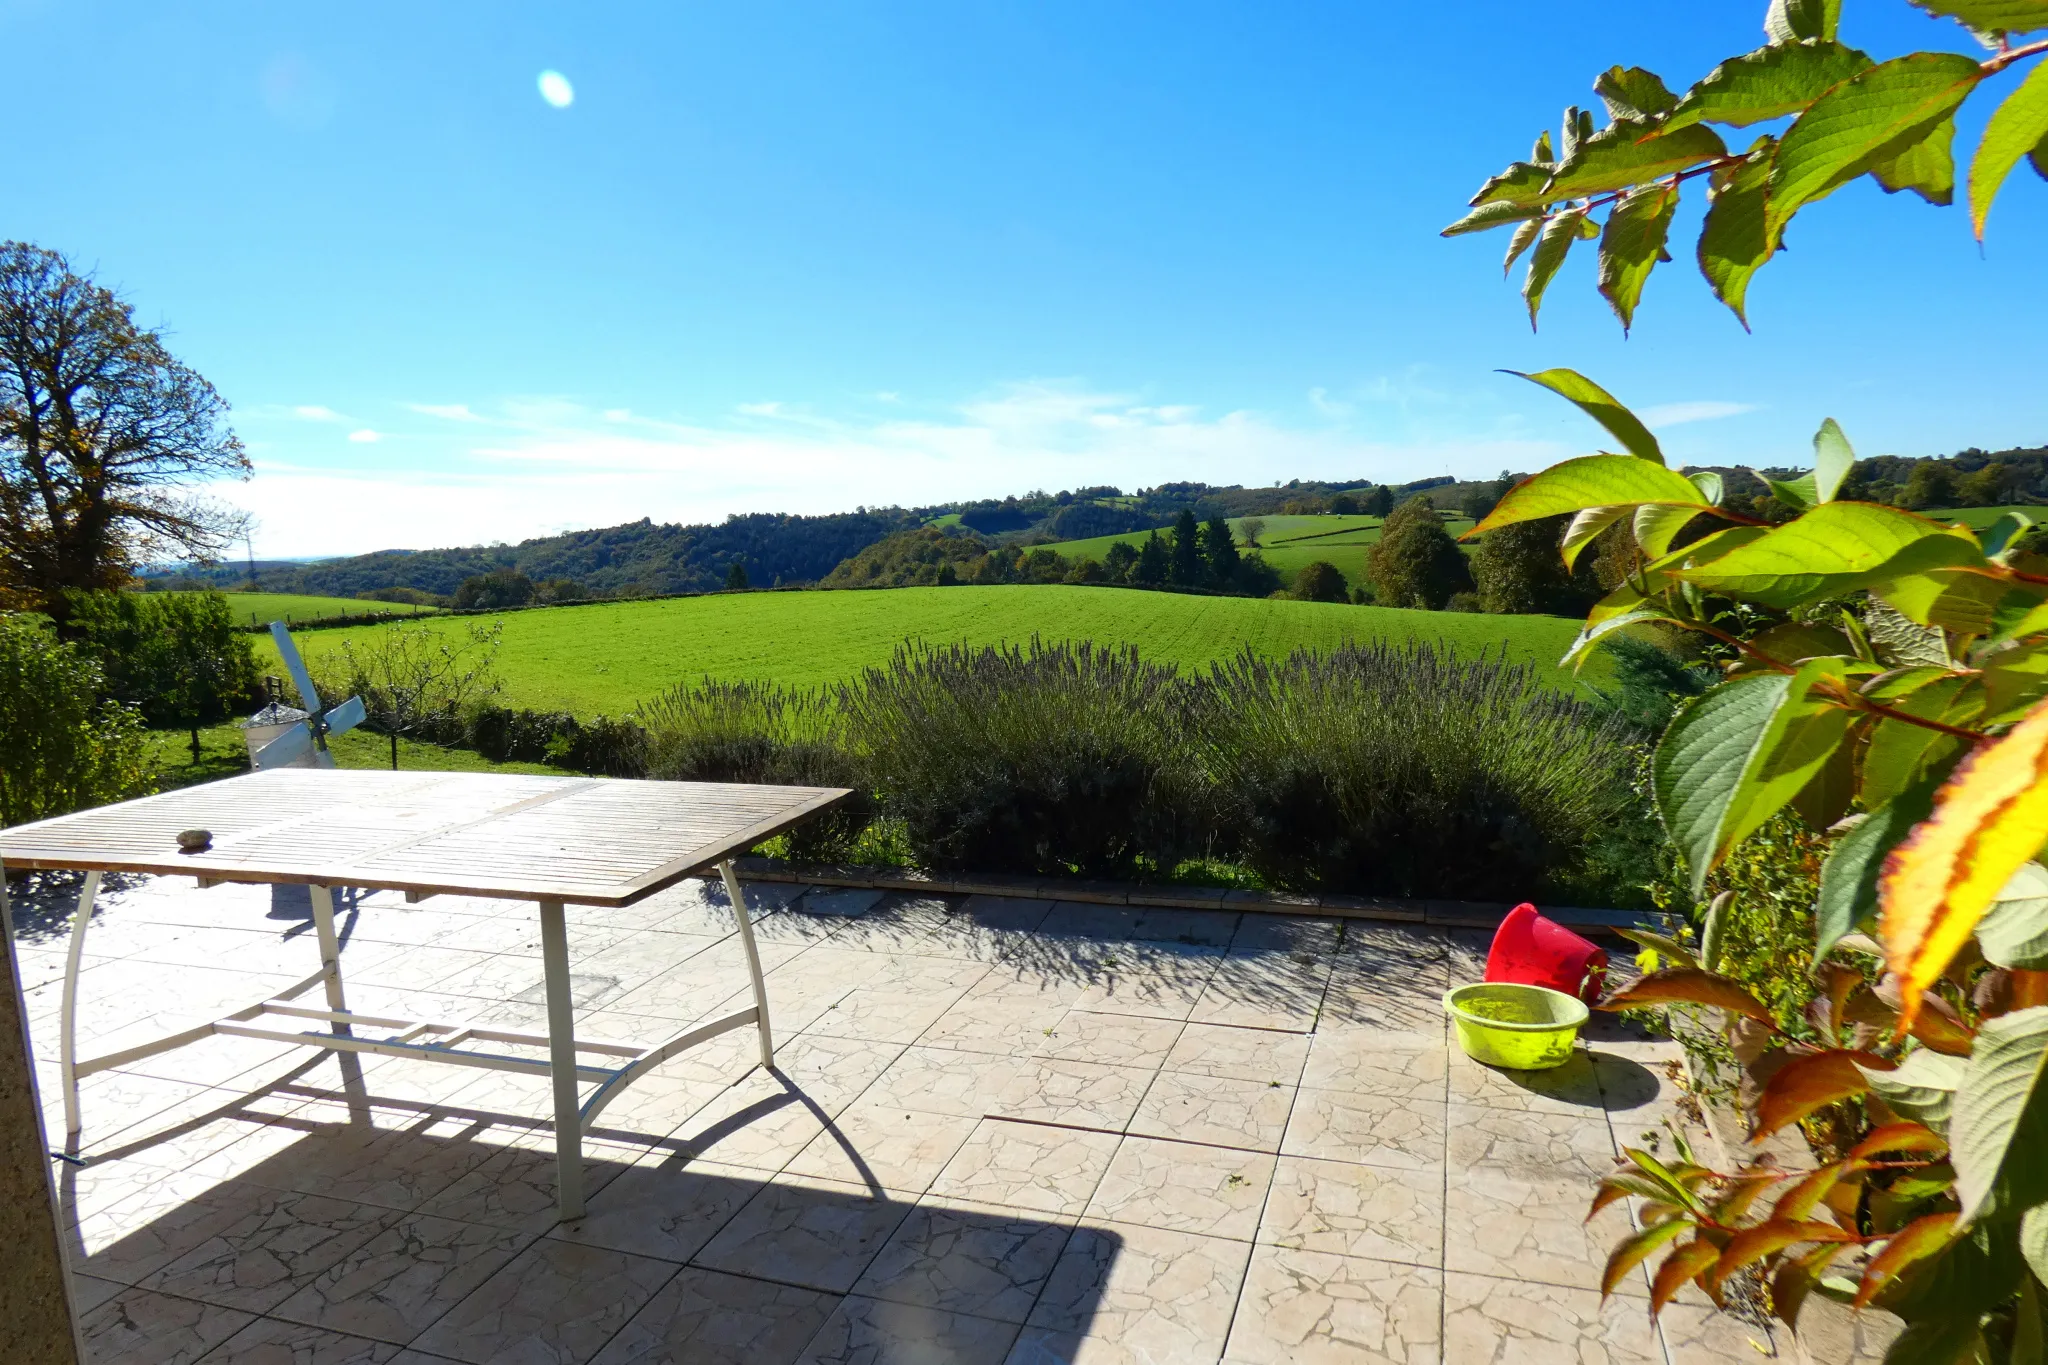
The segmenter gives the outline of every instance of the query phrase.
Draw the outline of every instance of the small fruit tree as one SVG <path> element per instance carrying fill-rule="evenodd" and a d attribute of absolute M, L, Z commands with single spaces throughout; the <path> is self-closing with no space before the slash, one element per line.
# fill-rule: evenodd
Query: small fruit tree
<path fill-rule="evenodd" d="M 1982 532 L 1886 506 L 1839 499 L 1854 453 L 1833 420 L 1818 430 L 1812 471 L 1769 486 L 1790 517 L 1772 524 L 1722 504 L 1719 477 L 1671 470 L 1648 428 L 1598 385 L 1567 369 L 1525 376 L 1580 406 L 1624 451 L 1573 458 L 1517 485 L 1472 535 L 1539 518 L 1571 516 L 1562 542 L 1567 563 L 1605 531 L 1634 538 L 1630 576 L 1592 609 L 1570 658 L 1626 626 L 1655 621 L 1714 637 L 1731 659 L 1724 680 L 1682 708 L 1658 744 L 1653 766 L 1656 805 L 1698 892 L 1732 848 L 1788 807 L 1834 837 L 1820 876 L 1812 1037 L 1794 1041 L 1741 983 L 1714 970 L 1715 925 L 1704 924 L 1697 958 L 1682 952 L 1605 1003 L 1709 1005 L 1754 1039 L 1757 1139 L 1837 1103 L 1860 1105 L 1868 1120 L 1836 1159 L 1796 1178 L 1761 1162 L 1722 1172 L 1636 1150 L 1596 1194 L 1595 1209 L 1632 1194 L 1643 1201 L 1642 1227 L 1615 1249 L 1607 1289 L 1654 1259 L 1653 1312 L 1693 1281 L 1718 1300 L 1732 1275 L 1762 1276 L 1775 1315 L 1793 1326 L 1812 1291 L 1890 1308 L 1909 1323 L 1887 1362 L 2042 1361 L 2048 1259 L 2048 741 L 2048 563 L 2020 549 L 2030 519 L 2010 513 Z M 1610 121 L 1569 109 L 1561 134 L 1486 183 L 1452 233 L 1512 226 L 1509 263 L 1534 248 L 1525 291 L 1532 315 L 1574 241 L 1600 239 L 1599 287 L 1626 326 L 1666 244 L 1681 186 L 1702 178 L 1710 199 L 1696 254 L 1711 288 L 1740 316 L 1751 276 L 1777 251 L 1794 214 L 1861 174 L 1946 204 L 1954 195 L 1954 114 L 1989 79 L 2048 51 L 2014 36 L 2048 29 L 2048 0 L 1917 0 L 1973 30 L 1990 55 L 1926 51 L 1880 63 L 1837 40 L 1838 0 L 1774 0 L 1763 47 L 1726 61 L 1679 96 L 1643 69 L 1614 67 L 1595 81 Z M 2048 177 L 2048 64 L 2038 60 L 1993 112 L 1966 179 L 1975 228 L 2020 159 Z M 1784 121 L 1736 152 L 1713 129 Z"/>

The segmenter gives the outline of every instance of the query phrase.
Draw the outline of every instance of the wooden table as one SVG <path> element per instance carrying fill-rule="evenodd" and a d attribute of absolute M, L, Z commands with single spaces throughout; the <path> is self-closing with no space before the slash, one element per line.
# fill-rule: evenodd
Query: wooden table
<path fill-rule="evenodd" d="M 732 857 L 850 796 L 848 790 L 543 776 L 279 768 L 0 831 L 0 861 L 18 867 L 86 871 L 73 925 L 62 999 L 61 1071 L 68 1134 L 80 1132 L 79 1078 L 219 1034 L 550 1076 L 553 1082 L 561 1218 L 583 1213 L 581 1137 L 598 1113 L 629 1085 L 670 1057 L 738 1027 L 757 1027 L 762 1065 L 773 1066 L 773 1039 L 759 958 Z M 75 1049 L 77 975 L 100 875 L 108 871 L 196 876 L 203 887 L 224 882 L 306 884 L 310 889 L 321 969 L 282 992 L 219 1020 L 93 1059 L 78 1060 Z M 370 1016 L 346 1008 L 330 889 L 337 886 L 402 891 L 410 901 L 448 894 L 535 901 L 540 913 L 548 1031 L 538 1035 L 467 1024 Z M 755 1005 L 647 1045 L 575 1040 L 564 906 L 625 906 L 714 865 L 724 878 L 747 961 Z M 549 1061 L 485 1051 L 464 1045 L 495 1042 L 547 1047 Z M 296 1032 L 262 1023 L 266 1016 L 324 1022 L 328 1032 Z M 193 828 L 212 832 L 205 851 L 181 853 L 177 835 Z M 325 1010 L 293 1003 L 316 984 L 325 986 Z M 597 1090 L 579 1105 L 578 1084 L 595 1081 Z M 358 1037 L 357 1028 L 393 1033 Z"/>

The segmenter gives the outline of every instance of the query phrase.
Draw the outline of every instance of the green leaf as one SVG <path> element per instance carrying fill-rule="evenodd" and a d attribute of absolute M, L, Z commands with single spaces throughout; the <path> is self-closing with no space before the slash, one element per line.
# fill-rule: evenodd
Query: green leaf
<path fill-rule="evenodd" d="M 2002 512 L 1991 525 L 1978 532 L 1978 539 L 1986 554 L 1995 558 L 2002 558 L 2012 549 L 2019 536 L 2035 524 L 2032 516 L 2016 508 Z"/>
<path fill-rule="evenodd" d="M 1543 296 L 1551 280 L 1563 263 L 1572 245 L 1579 239 L 1586 217 L 1584 210 L 1572 210 L 1547 220 L 1540 231 L 1527 273 L 1523 292 L 1534 332 Z"/>
<path fill-rule="evenodd" d="M 1985 563 L 1976 544 L 1931 521 L 1898 509 L 1857 502 L 1830 502 L 1708 564 L 1682 570 L 1674 576 L 1704 589 L 1787 609 L 1813 598 L 1932 569 Z"/>
<path fill-rule="evenodd" d="M 1670 129 L 1701 121 L 1744 126 L 1801 112 L 1834 86 L 1874 65 L 1865 53 L 1833 41 L 1815 40 L 1771 45 L 1722 63 L 1684 95 L 1665 126 Z"/>
<path fill-rule="evenodd" d="M 1719 968 L 1723 943 L 1734 893 L 1724 891 L 1712 899 L 1702 923 L 1700 939 L 1700 957 L 1705 970 L 1713 972 Z"/>
<path fill-rule="evenodd" d="M 2037 1206 L 2027 1211 L 2022 1220 L 2019 1237 L 2021 1251 L 2037 1280 L 2048 1284 L 2048 1206 Z"/>
<path fill-rule="evenodd" d="M 1853 467 L 1855 454 L 1843 431 L 1833 418 L 1826 418 L 1814 438 L 1815 464 L 1813 475 L 1817 494 L 1816 501 L 1824 503 L 1833 501 L 1841 485 Z"/>
<path fill-rule="evenodd" d="M 2023 82 L 1993 112 L 1970 168 L 1968 186 L 1972 222 L 1976 236 L 1981 242 L 1989 210 L 2006 177 L 2023 156 L 2048 142 L 2048 63 L 2038 61 Z"/>
<path fill-rule="evenodd" d="M 1705 878 L 1733 846 L 1785 806 L 1823 765 L 1846 736 L 1853 713 L 1812 697 L 1816 683 L 1841 677 L 1843 661 L 1817 658 L 1801 665 L 1796 674 L 1753 675 L 1725 683 L 1689 703 L 1673 722 L 1657 748 L 1652 768 L 1656 802 L 1669 834 L 1686 857 L 1695 896 L 1702 892 Z"/>
<path fill-rule="evenodd" d="M 2022 33 L 2048 27 L 2048 0 L 1911 0 L 1914 4 L 1931 14 L 1955 19 L 1979 33 Z"/>
<path fill-rule="evenodd" d="M 1991 1357 L 1976 1313 L 1966 1315 L 1924 1318 L 1913 1321 L 1892 1341 L 1883 1358 L 1885 1365 L 1991 1365 Z"/>
<path fill-rule="evenodd" d="M 2016 720 L 2037 701 L 2048 694 L 2048 649 L 2003 649 L 1984 662 L 1980 675 L 1985 691 L 1984 724 L 1990 725 Z"/>
<path fill-rule="evenodd" d="M 1539 219 L 1525 221 L 1515 230 L 1503 263 L 1503 278 L 1505 279 L 1515 263 L 1537 239 L 1543 227 L 1543 222 Z"/>
<path fill-rule="evenodd" d="M 1671 540 L 1700 514 L 1697 508 L 1646 505 L 1635 508 L 1632 530 L 1638 544 L 1645 554 L 1653 558 L 1660 558 L 1669 552 Z"/>
<path fill-rule="evenodd" d="M 1794 479 L 1785 481 L 1764 480 L 1774 496 L 1780 503 L 1800 512 L 1810 510 L 1819 500 L 1814 474 L 1809 472 Z"/>
<path fill-rule="evenodd" d="M 1635 415 L 1604 389 L 1578 372 L 1563 367 L 1533 373 L 1505 371 L 1551 390 L 1579 407 L 1614 435 L 1632 455 L 1659 465 L 1664 464 L 1664 458 L 1657 440 Z M 1672 501 L 1666 498 L 1611 499 L 1611 501 Z M 1697 490 L 1687 501 L 1699 502 Z"/>
<path fill-rule="evenodd" d="M 1628 331 L 1644 285 L 1655 265 L 1668 257 L 1666 242 L 1679 197 L 1676 185 L 1651 184 L 1629 191 L 1615 204 L 1606 221 L 1599 257 L 1598 287 Z"/>
<path fill-rule="evenodd" d="M 1574 568 L 1581 552 L 1592 543 L 1612 524 L 1631 510 L 1626 506 L 1603 506 L 1584 509 L 1576 513 L 1567 527 L 1561 542 L 1562 559 L 1568 570 Z"/>
<path fill-rule="evenodd" d="M 1697 489 L 1680 474 L 1632 456 L 1601 454 L 1570 459 L 1530 477 L 1510 490 L 1483 521 L 1461 537 L 1468 540 L 1504 525 L 1595 508 L 1625 507 L 1643 503 L 1662 503 L 1703 507 Z"/>
<path fill-rule="evenodd" d="M 2036 861 L 2025 863 L 2001 891 L 1991 910 L 1976 925 L 1977 940 L 1986 960 L 2006 968 L 2040 971 L 2048 969 L 2048 869 Z"/>
<path fill-rule="evenodd" d="M 1867 805 L 1878 806 L 1919 783 L 1935 768 L 1957 757 L 1962 741 L 1932 729 L 1882 717 L 1874 724 L 1862 762 L 1862 796 Z M 1947 724 L 1964 724 L 1982 710 L 1982 692 L 1968 676 L 1957 675 L 1937 680 L 1887 704 L 1903 714 Z"/>
<path fill-rule="evenodd" d="M 1920 1123 L 1947 1136 L 1955 1093 L 1964 1076 L 1964 1059 L 1923 1048 L 1909 1054 L 1895 1070 L 1866 1069 L 1864 1073 L 1873 1093 L 1902 1118 Z"/>
<path fill-rule="evenodd" d="M 1621 119 L 1578 144 L 1558 166 L 1544 193 L 1551 200 L 1575 198 L 1636 186 L 1729 154 L 1719 135 L 1698 122 L 1667 132 L 1650 120 Z"/>
<path fill-rule="evenodd" d="M 1954 200 L 1955 170 L 1952 148 L 1956 124 L 1952 115 L 1918 139 L 1908 143 L 1894 153 L 1872 162 L 1869 172 L 1889 194 L 1911 189 L 1936 206 L 1949 206 Z"/>
<path fill-rule="evenodd" d="M 1839 84 L 1815 101 L 1787 130 L 1774 155 L 1766 206 L 1766 236 L 1773 245 L 1781 240 L 1783 228 L 1796 212 L 1868 170 L 1874 162 L 1892 158 L 1948 119 L 1984 75 L 1977 61 L 1957 53 L 1915 53 L 1877 65 Z"/>
<path fill-rule="evenodd" d="M 1538 207 L 1548 202 L 1544 191 L 1550 181 L 1554 166 L 1548 163 L 1516 162 L 1498 175 L 1487 180 L 1468 205 L 1475 208 L 1491 204 L 1502 203 Z"/>
<path fill-rule="evenodd" d="M 1749 159 L 1727 175 L 1716 174 L 1709 192 L 1709 207 L 1696 250 L 1697 263 L 1716 296 L 1733 311 L 1746 328 L 1746 291 L 1753 276 L 1779 247 L 1767 224 L 1767 193 L 1776 141 L 1765 135 L 1752 148 Z"/>
<path fill-rule="evenodd" d="M 1658 76 L 1642 68 L 1615 65 L 1595 80 L 1594 88 L 1605 104 L 1611 120 L 1646 119 L 1670 113 L 1677 103 L 1677 98 Z"/>
<path fill-rule="evenodd" d="M 1801 40 L 1817 39 L 1830 40 L 1834 38 L 1839 20 L 1840 0 L 1772 0 L 1764 24 L 1766 34 L 1773 43 L 1789 43 Z"/>
<path fill-rule="evenodd" d="M 1699 490 L 1706 501 L 1716 506 L 1721 505 L 1724 489 L 1723 480 L 1720 474 L 1711 470 L 1703 470 L 1690 473 L 1686 476 Z"/>
<path fill-rule="evenodd" d="M 2042 1078 L 2048 1066 L 2048 1006 L 2037 1006 L 1983 1021 L 1956 1093 L 1949 1133 L 1964 1221 L 1973 1221 L 1995 1197 L 1997 1208 L 2012 1213 L 2048 1201 L 2048 1162 L 2041 1159 L 2048 1150 L 2048 1085 Z"/>
<path fill-rule="evenodd" d="M 1543 217 L 1546 211 L 1542 206 L 1500 202 L 1481 205 L 1441 231 L 1440 236 L 1448 237 L 1486 230 L 1514 222 L 1524 222 Z"/>

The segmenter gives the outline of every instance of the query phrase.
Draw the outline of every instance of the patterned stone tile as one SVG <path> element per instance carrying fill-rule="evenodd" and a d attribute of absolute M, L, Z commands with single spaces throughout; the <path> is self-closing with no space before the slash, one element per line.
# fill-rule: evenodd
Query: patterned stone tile
<path fill-rule="evenodd" d="M 807 1034 L 785 1039 L 777 1043 L 774 1071 L 793 1087 L 810 1096 L 829 1109 L 842 1106 L 860 1096 L 906 1053 L 901 1045 Z"/>
<path fill-rule="evenodd" d="M 1219 948 L 1228 947 L 1242 917 L 1236 912 L 1114 906 L 1064 901 L 1055 903 L 1037 927 L 1039 934 L 1050 937 L 1075 937 L 1115 941 L 1146 940 Z"/>
<path fill-rule="evenodd" d="M 1120 1130 L 1131 1121 L 1155 1074 L 1152 1069 L 1055 1058 L 1035 1058 L 1017 1062 L 1015 1074 L 986 1112 L 993 1115 L 1094 1128 Z"/>
<path fill-rule="evenodd" d="M 1436 1365 L 1441 1359 L 1442 1274 L 1435 1269 L 1361 1259 L 1310 1250 L 1263 1246 L 1256 1247 L 1224 1357 L 1248 1365 Z"/>
<path fill-rule="evenodd" d="M 391 1211 L 312 1195 L 287 1194 L 245 1185 L 226 1188 L 247 1200 L 241 1216 L 221 1226 L 195 1248 L 147 1278 L 146 1288 L 261 1314 L 286 1299 L 343 1256 L 373 1237 L 396 1217 Z"/>
<path fill-rule="evenodd" d="M 1445 967 L 1446 955 L 1443 936 L 1438 932 L 1419 926 L 1397 926 L 1352 920 L 1344 923 L 1339 955 L 1346 970 L 1369 975 L 1397 975 L 1427 967 Z"/>
<path fill-rule="evenodd" d="M 899 1105 L 909 1111 L 943 1113 L 977 1118 L 991 1111 L 1022 1068 L 1016 1059 L 949 1049 L 912 1046 L 890 1065 L 863 1098 L 880 1104 Z"/>
<path fill-rule="evenodd" d="M 829 1129 L 820 1133 L 785 1167 L 791 1175 L 811 1176 L 914 1192 L 924 1191 L 973 1132 L 978 1120 L 961 1116 L 928 1114 L 858 1101 L 836 1117 Z"/>
<path fill-rule="evenodd" d="M 438 1217 L 539 1234 L 556 1225 L 558 1197 L 558 1163 L 551 1132 L 530 1145 L 504 1147 L 470 1170 L 442 1192 L 422 1204 L 418 1211 Z M 586 1139 L 583 1144 L 583 1170 L 586 1198 L 601 1193 L 607 1184 L 642 1157 L 644 1150 Z"/>
<path fill-rule="evenodd" d="M 1219 961 L 1219 955 L 1191 953 L 1176 955 L 1148 954 L 1122 949 L 1104 953 L 1093 960 L 1087 973 L 1091 988 L 1076 1002 L 1078 1008 L 1107 1013 L 1117 1013 L 1186 1021 L 1200 1000 Z"/>
<path fill-rule="evenodd" d="M 1390 1034 L 1403 1034 L 1426 1040 L 1442 1040 L 1446 1022 L 1440 999 L 1449 981 L 1439 968 L 1399 969 L 1403 975 L 1386 977 L 1358 975 L 1340 965 L 1326 988 L 1317 1028 L 1366 1028 Z"/>
<path fill-rule="evenodd" d="M 81 1317 L 124 1292 L 132 1286 L 73 1272 L 71 1279 L 71 1304 L 73 1313 Z"/>
<path fill-rule="evenodd" d="M 951 1007 L 917 1041 L 922 1047 L 941 1047 L 1013 1057 L 1029 1055 L 1048 1042 L 1056 1026 L 1071 1012 L 1067 1001 L 1052 993 L 1021 990 L 1014 994 L 982 991 L 979 985 Z"/>
<path fill-rule="evenodd" d="M 1251 1250 L 1247 1243 L 1129 1225 L 1113 1224 L 1076 1229 L 1010 1358 L 1012 1365 L 1058 1361 L 1106 1362 L 1110 1365 L 1169 1365 L 1215 1361 L 1222 1353 Z"/>
<path fill-rule="evenodd" d="M 1547 1070 L 1525 1071 L 1492 1068 L 1474 1061 L 1454 1047 L 1449 1052 L 1449 1097 L 1452 1102 L 1505 1109 L 1559 1114 L 1588 1119 L 1604 1120 L 1601 1088 L 1592 1059 L 1584 1049 L 1578 1049 L 1564 1065 Z"/>
<path fill-rule="evenodd" d="M 254 1320 L 250 1313 L 139 1289 L 127 1289 L 80 1318 L 79 1330 L 93 1365 L 190 1365 Z"/>
<path fill-rule="evenodd" d="M 591 1365 L 789 1365 L 816 1334 L 839 1301 L 836 1295 L 688 1266 L 659 1291 L 592 1360 Z"/>
<path fill-rule="evenodd" d="M 678 1270 L 672 1263 L 543 1238 L 503 1267 L 416 1340 L 417 1349 L 483 1365 L 502 1360 L 584 1361 L 606 1343 Z"/>
<path fill-rule="evenodd" d="M 74 1274 L 88 1274 L 122 1285 L 136 1285 L 243 1217 L 264 1192 L 245 1186 L 221 1187 L 203 1179 L 188 1187 L 141 1186 L 131 1196 L 78 1215 L 66 1230 L 65 1248 Z"/>
<path fill-rule="evenodd" d="M 269 1319 L 258 1319 L 206 1356 L 207 1365 L 407 1365 L 402 1358 L 410 1353 L 397 1345 L 331 1332 L 324 1329 Z"/>
<path fill-rule="evenodd" d="M 697 1265 L 736 1274 L 756 1275 L 834 1293 L 845 1293 L 907 1213 L 913 1200 L 887 1190 L 878 1193 L 864 1186 L 811 1179 L 783 1178 L 760 1190 L 695 1257 Z"/>
<path fill-rule="evenodd" d="M 1633 1228 L 1626 1202 L 1610 1206 L 1588 1224 L 1584 1219 L 1592 1199 L 1593 1181 L 1570 1174 L 1546 1179 L 1525 1179 L 1490 1166 L 1462 1167 L 1454 1161 L 1448 1173 L 1445 1196 L 1444 1266 L 1447 1270 L 1542 1282 L 1570 1288 L 1598 1290 L 1605 1262 L 1614 1245 Z M 1615 1293 L 1647 1297 L 1648 1282 L 1644 1273 L 1626 1277 Z"/>
<path fill-rule="evenodd" d="M 1188 1023 L 1163 1064 L 1165 1070 L 1262 1082 L 1279 1081 L 1284 1087 L 1297 1084 L 1310 1051 L 1311 1037 L 1292 1032 L 1202 1023 Z"/>
<path fill-rule="evenodd" d="M 1047 1031 L 1042 1031 L 1032 1050 L 1040 1057 L 1155 1069 L 1163 1063 L 1185 1027 L 1180 1021 L 1071 1010 Z"/>
<path fill-rule="evenodd" d="M 1117 1149 L 1086 1211 L 1086 1221 L 1103 1220 L 1245 1240 L 1252 1238 L 1273 1176 L 1274 1159 L 1266 1154 L 1140 1137 L 1126 1137 Z"/>
<path fill-rule="evenodd" d="M 1445 1275 L 1444 1324 L 1444 1359 L 1475 1365 L 1508 1365 L 1524 1361 L 1554 1361 L 1591 1365 L 1666 1365 L 1663 1349 L 1640 1299 L 1616 1297 L 1602 1303 L 1597 1292 L 1451 1272 Z"/>
<path fill-rule="evenodd" d="M 1843 1365 L 1878 1365 L 1897 1334 L 1897 1319 L 1889 1319 L 1889 1330 L 1878 1325 L 1889 1316 L 1872 1309 L 1851 1318 L 1850 1340 L 1821 1342 L 1802 1314 L 1800 1348 L 1775 1335 L 1776 1322 L 1759 1326 L 1707 1307 L 1672 1304 L 1658 1319 L 1670 1365 L 1747 1365 L 1761 1359 L 1784 1357 L 1801 1358 L 1793 1353 L 1803 1347 L 1805 1356 Z"/>
<path fill-rule="evenodd" d="M 1322 1253 L 1434 1267 L 1440 1265 L 1445 1229 L 1443 1175 L 1436 1169 L 1406 1170 L 1287 1156 L 1280 1158 L 1257 1235 L 1258 1242 Z"/>
<path fill-rule="evenodd" d="M 940 993 L 920 991 L 863 988 L 851 991 L 820 1012 L 809 1030 L 844 1037 L 905 1044 L 913 1043 L 935 1023 L 964 991 L 964 987 Z"/>
<path fill-rule="evenodd" d="M 271 1312 L 277 1318 L 396 1343 L 407 1343 L 497 1271 L 533 1239 L 525 1234 L 412 1214 L 403 1217 L 330 1268 Z"/>
<path fill-rule="evenodd" d="M 821 1133 L 844 1102 L 836 1099 L 825 1101 L 801 1091 L 771 1073 L 757 1070 L 721 1092 L 666 1138 L 666 1145 L 715 1162 L 751 1168 L 768 1174 L 778 1170 Z"/>
<path fill-rule="evenodd" d="M 768 1178 L 765 1172 L 662 1152 L 650 1152 L 589 1198 L 584 1218 L 555 1225 L 546 1235 L 556 1239 L 676 1262 L 688 1261 L 739 1209 L 765 1187 Z"/>
<path fill-rule="evenodd" d="M 1593 1182 L 1611 1171 L 1616 1152 L 1604 1115 L 1509 1109 L 1452 1103 L 1449 1107 L 1448 1158 L 1454 1167 L 1488 1166 L 1520 1179 L 1535 1181 L 1577 1177 Z"/>
<path fill-rule="evenodd" d="M 997 1120 L 984 1120 L 935 1181 L 927 1198 L 932 1201 L 963 1201 L 1053 1215 L 1078 1215 L 1084 1209 L 1121 1139 L 1116 1135 Z"/>
<path fill-rule="evenodd" d="M 495 1154 L 495 1148 L 477 1142 L 440 1140 L 425 1130 L 391 1130 L 353 1124 L 332 1126 L 299 1138 L 289 1146 L 289 1159 L 268 1160 L 248 1173 L 251 1179 L 280 1188 L 399 1210 L 412 1210 L 449 1187 L 469 1171 Z"/>
<path fill-rule="evenodd" d="M 1000 1365 L 1017 1335 L 1016 1325 L 909 1304 L 851 1295 L 837 1307 L 799 1359 L 802 1365 L 868 1365 L 872 1362 L 942 1362 L 946 1365 Z"/>
<path fill-rule="evenodd" d="M 1324 1028 L 1314 1036 L 1301 1084 L 1312 1088 L 1354 1091 L 1403 1099 L 1443 1101 L 1446 1097 L 1449 1054 L 1439 1040 L 1388 1034 L 1375 1030 L 1352 1028 Z"/>
<path fill-rule="evenodd" d="M 1161 1072 L 1152 1084 L 1129 1127 L 1136 1134 L 1265 1151 L 1278 1151 L 1296 1091 L 1288 1085 L 1184 1072 Z"/>
<path fill-rule="evenodd" d="M 1446 1106 L 1440 1101 L 1406 1100 L 1385 1096 L 1303 1087 L 1296 1101 L 1281 1150 L 1287 1155 L 1315 1157 L 1414 1170 L 1441 1170 L 1445 1157 Z"/>
<path fill-rule="evenodd" d="M 927 1198 L 905 1219 L 855 1286 L 857 1294 L 929 1308 L 1021 1323 L 1042 1290 L 1071 1233 L 1071 1220 L 952 1200 Z"/>
<path fill-rule="evenodd" d="M 831 889 L 812 886 L 792 908 L 793 913 L 820 918 L 854 919 L 863 915 L 883 899 L 883 892 L 860 888 Z"/>
<path fill-rule="evenodd" d="M 1340 922 L 1334 919 L 1246 912 L 1228 947 L 1233 957 L 1256 954 L 1279 954 L 1299 959 L 1328 956 L 1337 952 L 1340 934 Z"/>

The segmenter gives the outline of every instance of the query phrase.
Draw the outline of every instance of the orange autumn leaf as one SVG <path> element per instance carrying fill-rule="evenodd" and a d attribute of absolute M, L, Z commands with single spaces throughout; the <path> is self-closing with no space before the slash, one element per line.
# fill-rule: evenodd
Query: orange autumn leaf
<path fill-rule="evenodd" d="M 2013 874 L 2048 841 L 2048 702 L 2037 704 L 2011 732 L 1969 754 L 1937 794 L 1933 812 L 1886 858 L 1880 886 L 1881 926 L 1891 969 L 1901 980 L 1900 1036 L 1911 1027 L 1922 1006 L 1922 992 L 1937 980 Z"/>
<path fill-rule="evenodd" d="M 1793 1057 L 1773 1073 L 1758 1101 L 1751 1141 L 1758 1143 L 1778 1129 L 1807 1116 L 1830 1103 L 1868 1092 L 1870 1084 L 1860 1068 L 1891 1070 L 1896 1064 L 1874 1053 L 1833 1049 Z"/>

